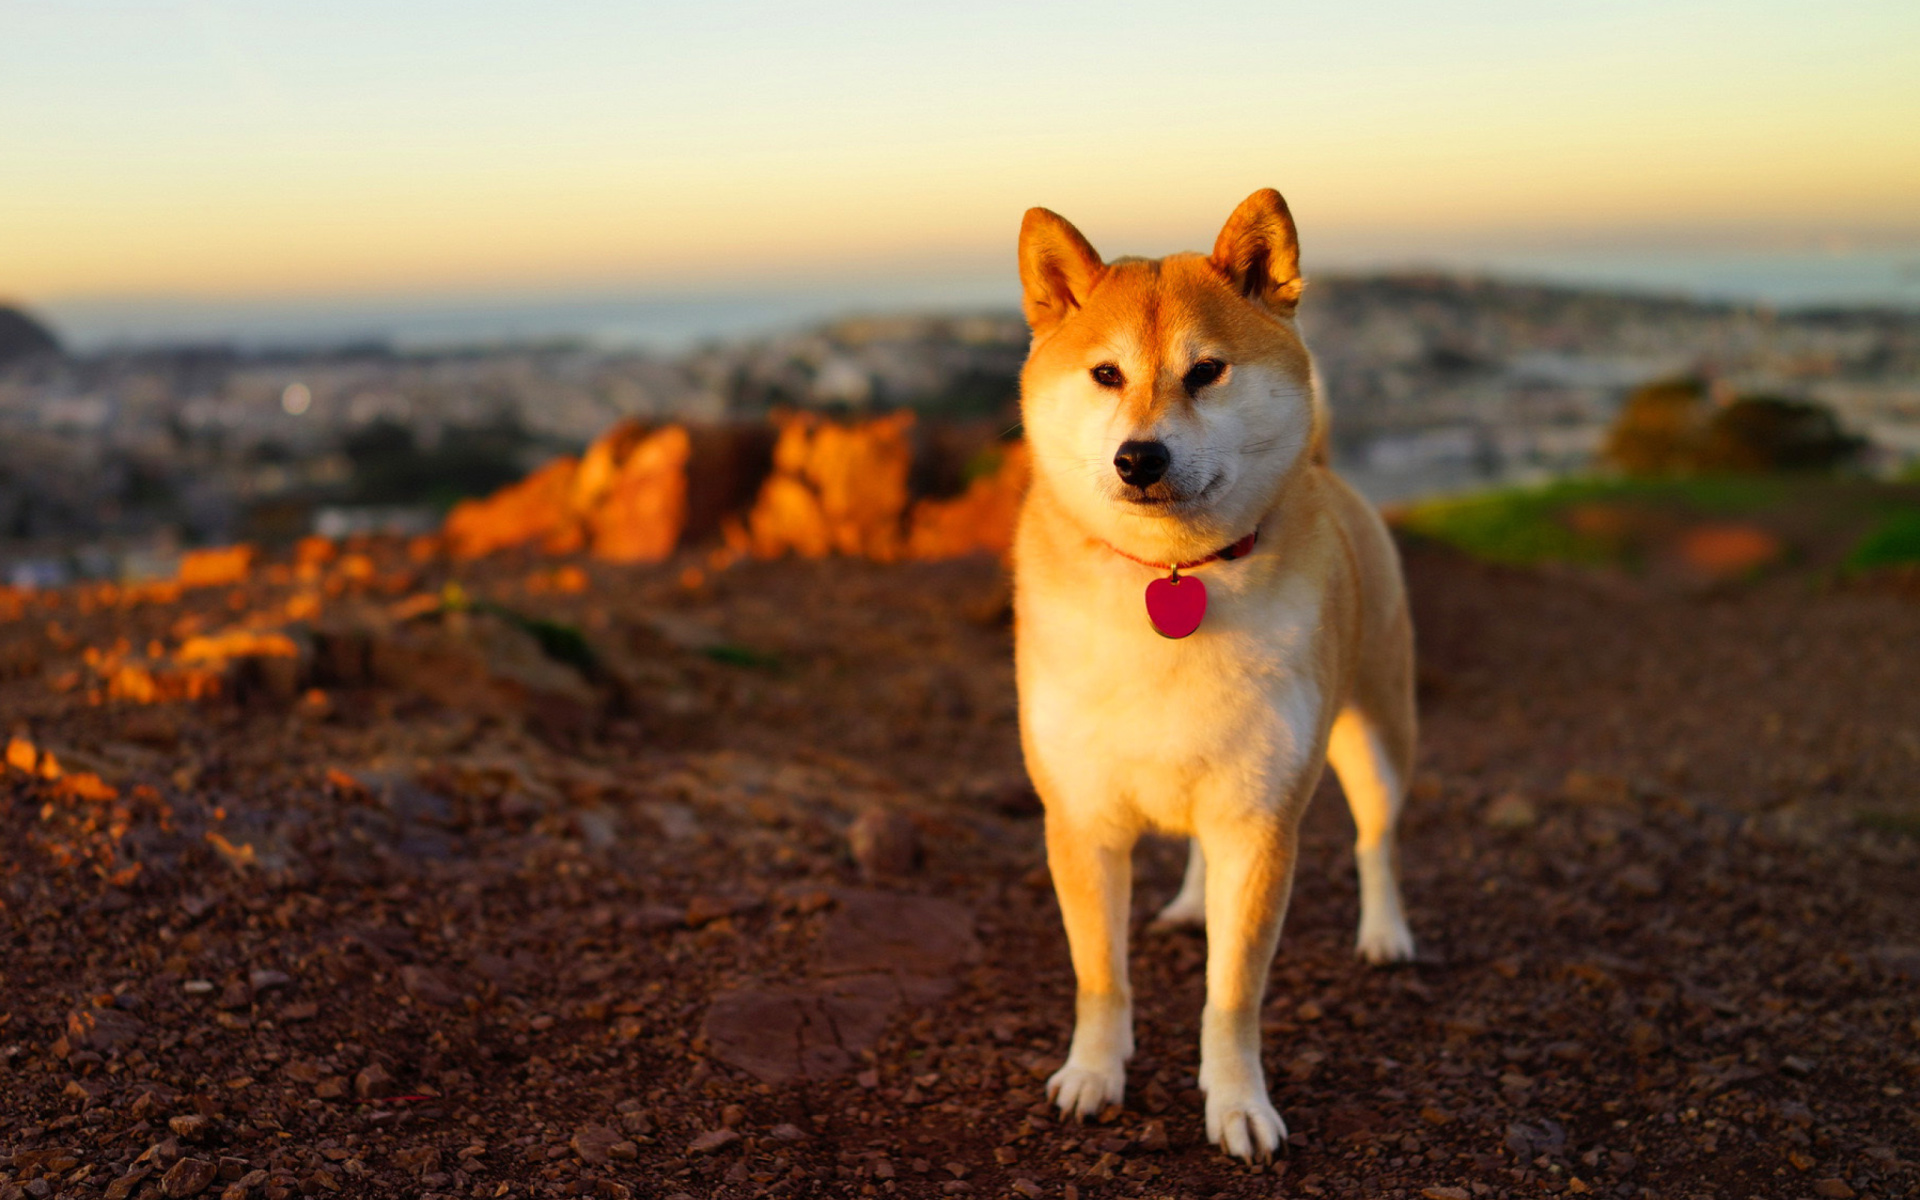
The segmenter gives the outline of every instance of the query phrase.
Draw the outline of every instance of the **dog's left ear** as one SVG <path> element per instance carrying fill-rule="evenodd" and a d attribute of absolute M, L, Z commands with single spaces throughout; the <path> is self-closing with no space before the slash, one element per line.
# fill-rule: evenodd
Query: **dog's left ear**
<path fill-rule="evenodd" d="M 1281 315 L 1292 315 L 1304 286 L 1299 274 L 1297 232 L 1286 202 L 1275 189 L 1258 190 L 1241 203 L 1228 220 L 1217 238 L 1210 260 L 1235 290 Z"/>

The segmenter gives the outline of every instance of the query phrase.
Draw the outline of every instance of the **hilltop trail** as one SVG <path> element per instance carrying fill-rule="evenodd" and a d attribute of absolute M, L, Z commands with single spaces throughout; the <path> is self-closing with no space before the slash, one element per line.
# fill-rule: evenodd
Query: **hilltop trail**
<path fill-rule="evenodd" d="M 1405 885 L 1421 960 L 1405 969 L 1369 970 L 1350 956 L 1357 905 L 1344 806 L 1322 794 L 1308 817 L 1298 884 L 1264 1014 L 1266 1068 L 1295 1144 L 1273 1167 L 1248 1171 L 1204 1143 L 1195 1072 L 1204 939 L 1145 927 L 1179 882 L 1182 848 L 1157 842 L 1140 851 L 1134 960 L 1140 1036 L 1124 1107 L 1085 1127 L 1055 1121 L 1041 1087 L 1065 1050 L 1073 984 L 1018 751 L 1004 584 L 995 563 L 746 562 L 718 574 L 497 558 L 458 568 L 469 608 L 438 606 L 449 568 L 378 546 L 319 575 L 259 570 L 234 587 L 31 599 L 0 630 L 0 706 L 15 740 L 0 797 L 0 1196 L 941 1196 L 1113 1197 L 1900 1196 L 1920 1191 L 1920 735 L 1920 605 L 1885 589 L 1810 589 L 1803 576 L 1694 593 L 1601 574 L 1493 569 L 1429 547 L 1407 554 L 1421 659 L 1422 755 L 1403 834 Z M 186 642 L 251 622 L 256 641 L 197 675 Z"/>

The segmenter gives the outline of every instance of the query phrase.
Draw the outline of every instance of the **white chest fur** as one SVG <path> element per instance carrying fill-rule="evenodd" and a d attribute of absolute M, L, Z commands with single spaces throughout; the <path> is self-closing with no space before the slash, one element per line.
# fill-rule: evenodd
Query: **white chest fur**
<path fill-rule="evenodd" d="M 1273 561 L 1255 558 L 1198 571 L 1209 587 L 1209 609 L 1199 632 L 1181 641 L 1162 638 L 1150 628 L 1142 596 L 1149 574 L 1128 564 L 1106 564 L 1071 581 L 1052 574 L 1022 584 L 1018 614 L 1022 717 L 1030 749 L 1052 784 L 1050 802 L 1066 806 L 1087 821 L 1180 834 L 1192 832 L 1201 806 L 1277 805 L 1320 737 L 1326 700 L 1316 661 L 1322 598 L 1319 584 L 1302 573 L 1277 573 Z"/>

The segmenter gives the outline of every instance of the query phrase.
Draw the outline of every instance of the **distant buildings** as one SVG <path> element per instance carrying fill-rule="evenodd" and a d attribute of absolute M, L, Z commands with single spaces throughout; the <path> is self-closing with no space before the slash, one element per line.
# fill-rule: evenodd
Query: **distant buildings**
<path fill-rule="evenodd" d="M 324 520 L 330 530 L 418 527 L 454 499 L 585 444 L 618 420 L 748 418 L 778 407 L 872 410 L 908 406 L 934 416 L 1012 421 L 1027 333 L 1016 314 L 855 319 L 785 335 L 711 345 L 675 357 L 557 345 L 405 355 L 375 345 L 304 354 L 245 354 L 214 346 L 62 358 L 46 332 L 0 312 L 0 580 L 147 569 L 181 543 L 295 536 Z M 1714 379 L 1737 391 L 1819 400 L 1873 444 L 1882 464 L 1920 458 L 1920 314 L 1865 311 L 1789 312 L 1439 276 L 1316 279 L 1301 312 L 1335 416 L 1336 457 L 1361 488 L 1380 499 L 1582 469 L 1592 464 L 1618 407 L 1635 386 L 1684 373 Z"/>

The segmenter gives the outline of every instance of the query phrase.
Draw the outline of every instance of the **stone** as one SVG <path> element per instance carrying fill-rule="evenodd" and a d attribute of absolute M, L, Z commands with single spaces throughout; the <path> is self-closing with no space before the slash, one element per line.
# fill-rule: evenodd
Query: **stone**
<path fill-rule="evenodd" d="M 851 1073 L 861 1051 L 873 1047 L 901 1002 L 900 990 L 888 976 L 865 975 L 798 986 L 745 988 L 720 992 L 711 1001 L 701 1029 L 714 1057 L 769 1084 L 801 1078 L 830 1079 Z"/>
<path fill-rule="evenodd" d="M 569 1144 L 574 1153 L 584 1161 L 594 1165 L 602 1165 L 609 1161 L 612 1147 L 623 1141 L 619 1133 L 603 1125 L 591 1124 L 580 1127 L 573 1135 Z"/>
<path fill-rule="evenodd" d="M 104 1193 L 105 1200 L 129 1200 L 140 1186 L 152 1173 L 152 1168 L 145 1166 L 134 1166 L 126 1174 L 115 1179 L 106 1186 Z"/>
<path fill-rule="evenodd" d="M 1486 809 L 1483 819 L 1489 827 L 1498 830 L 1515 831 L 1530 828 L 1538 823 L 1538 813 L 1534 804 L 1527 798 L 1517 793 L 1506 793 L 1495 799 Z"/>
<path fill-rule="evenodd" d="M 702 1155 L 714 1153 L 731 1145 L 740 1140 L 740 1135 L 732 1129 L 722 1128 L 701 1133 L 690 1142 L 687 1148 L 688 1155 Z"/>
<path fill-rule="evenodd" d="M 463 1001 L 463 994 L 451 984 L 445 975 L 432 968 L 417 964 L 406 964 L 399 969 L 400 980 L 407 994 L 418 1002 L 443 1007 L 457 1006 Z"/>
<path fill-rule="evenodd" d="M 109 1053 L 124 1050 L 132 1046 L 147 1026 L 144 1021 L 119 1008 L 86 1008 L 70 1012 L 66 1025 L 66 1036 L 71 1046 Z"/>
<path fill-rule="evenodd" d="M 931 499 L 916 502 L 908 519 L 907 554 L 915 559 L 945 559 L 973 553 L 990 553 L 1004 558 L 1010 550 L 1018 515 L 1031 475 L 1030 457 L 1025 442 L 1016 442 L 999 449 L 1000 460 L 992 472 L 974 479 L 962 494 L 949 500 Z"/>
<path fill-rule="evenodd" d="M 393 1077 L 379 1064 L 373 1064 L 361 1070 L 355 1075 L 353 1089 L 356 1096 L 362 1099 L 373 1099 L 384 1098 L 392 1093 L 394 1081 Z"/>
<path fill-rule="evenodd" d="M 915 870 L 922 855 L 917 827 L 907 815 L 893 809 L 875 807 L 865 810 L 850 826 L 847 835 L 850 851 L 863 876 L 870 881 L 908 876 Z"/>
<path fill-rule="evenodd" d="M 1632 864 L 1616 872 L 1615 879 L 1621 890 L 1631 896 L 1642 899 L 1656 899 L 1665 889 L 1665 882 L 1658 873 L 1643 864 Z"/>
<path fill-rule="evenodd" d="M 218 1173 L 214 1163 L 195 1158 L 182 1158 L 166 1171 L 161 1180 L 161 1192 L 171 1200 L 198 1195 L 214 1182 Z"/>
<path fill-rule="evenodd" d="M 291 976 L 281 971 L 269 969 L 254 969 L 249 972 L 248 983 L 256 993 L 277 989 L 290 985 L 293 981 Z"/>
<path fill-rule="evenodd" d="M 581 539 L 572 502 L 577 459 L 561 456 L 524 479 L 486 497 L 462 501 L 451 510 L 441 530 L 444 538 L 455 558 L 479 558 L 502 550 L 538 542 L 551 551 L 577 547 Z"/>
<path fill-rule="evenodd" d="M 902 555 L 912 450 L 908 437 L 915 416 L 903 411 L 853 424 L 837 422 L 816 413 L 789 413 L 775 418 L 781 430 L 773 452 L 773 473 L 765 480 L 740 539 L 755 556 L 770 558 L 792 553 L 815 558 L 835 553 L 891 561 Z"/>
<path fill-rule="evenodd" d="M 210 1131 L 211 1123 L 206 1117 L 196 1114 L 181 1114 L 169 1119 L 168 1126 L 175 1135 L 185 1140 L 194 1141 L 202 1140 Z"/>
<path fill-rule="evenodd" d="M 821 936 L 817 967 L 823 974 L 892 973 L 908 998 L 922 1003 L 947 995 L 955 985 L 954 975 L 959 967 L 977 961 L 981 953 L 970 910 L 954 901 L 931 897 L 843 888 L 834 894 L 839 903 Z"/>
<path fill-rule="evenodd" d="M 686 520 L 688 484 L 687 466 L 692 444 L 686 428 L 672 424 L 640 440 L 617 467 L 606 491 L 586 518 L 590 551 L 594 558 L 619 563 L 658 562 L 669 556 L 678 544 Z"/>

